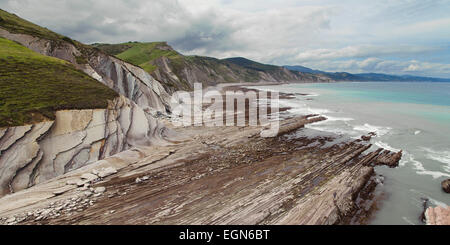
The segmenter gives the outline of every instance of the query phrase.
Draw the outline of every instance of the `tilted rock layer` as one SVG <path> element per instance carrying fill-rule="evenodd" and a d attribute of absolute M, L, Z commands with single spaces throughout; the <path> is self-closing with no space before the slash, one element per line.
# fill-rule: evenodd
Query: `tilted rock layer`
<path fill-rule="evenodd" d="M 77 110 L 56 111 L 56 120 L 42 122 L 37 124 L 6 128 L 0 129 L 0 196 L 24 189 L 112 155 L 136 146 L 149 146 L 155 143 L 160 144 L 166 144 L 165 137 L 170 134 L 169 130 L 161 123 L 146 113 L 139 106 L 122 96 L 112 101 L 107 109 Z"/>

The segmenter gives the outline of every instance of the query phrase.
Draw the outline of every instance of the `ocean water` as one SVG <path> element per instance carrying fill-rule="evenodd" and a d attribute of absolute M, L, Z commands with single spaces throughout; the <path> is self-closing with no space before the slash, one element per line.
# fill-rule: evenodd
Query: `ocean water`
<path fill-rule="evenodd" d="M 380 188 L 383 197 L 378 203 L 378 208 L 370 224 L 422 224 L 419 218 L 423 208 L 421 198 L 429 198 L 431 206 L 444 205 L 450 205 L 450 195 L 442 191 L 440 181 L 450 177 L 450 83 L 406 82 L 340 82 L 338 83 L 292 84 L 277 86 L 259 86 L 254 88 L 291 93 L 307 93 L 308 96 L 297 95 L 294 100 L 280 100 L 280 106 L 288 106 L 293 108 L 288 112 L 296 114 L 322 114 L 329 120 L 306 126 L 310 128 L 345 135 L 357 138 L 370 132 L 376 132 L 378 136 L 372 139 L 374 147 L 381 147 L 394 151 L 403 150 L 404 154 L 398 168 L 377 167 L 376 172 L 385 176 L 385 182 Z"/>

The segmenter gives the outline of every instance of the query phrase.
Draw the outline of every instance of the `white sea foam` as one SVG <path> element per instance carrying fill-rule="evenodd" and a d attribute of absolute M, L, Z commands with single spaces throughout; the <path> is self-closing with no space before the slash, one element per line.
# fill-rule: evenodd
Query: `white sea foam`
<path fill-rule="evenodd" d="M 321 122 L 316 123 L 312 124 L 308 124 L 304 126 L 307 128 L 312 129 L 320 131 L 328 132 L 337 134 L 342 135 L 354 135 L 354 133 L 353 131 L 345 130 L 345 129 L 333 126 L 320 125 L 326 123 L 326 121 L 323 121 Z"/>
<path fill-rule="evenodd" d="M 432 171 L 425 169 L 424 165 L 419 161 L 415 159 L 413 155 L 407 152 L 404 152 L 404 154 L 401 161 L 400 160 L 400 165 L 404 166 L 407 162 L 412 164 L 414 169 L 418 175 L 427 175 L 431 176 L 435 179 L 437 179 L 443 177 L 450 177 L 450 174 L 447 174 L 442 172 L 436 171 Z"/>
<path fill-rule="evenodd" d="M 402 219 L 407 223 L 411 225 L 416 225 L 406 217 L 403 216 Z"/>
<path fill-rule="evenodd" d="M 309 107 L 305 106 L 306 107 L 291 107 L 292 109 L 288 111 L 294 114 L 304 115 L 311 114 L 322 114 L 330 112 L 330 111 L 326 109 L 314 108 Z"/>
<path fill-rule="evenodd" d="M 392 128 L 388 127 L 376 126 L 371 125 L 367 123 L 363 125 L 358 125 L 354 127 L 354 130 L 367 133 L 374 132 L 378 135 L 376 136 L 382 136 L 387 134 Z"/>
<path fill-rule="evenodd" d="M 386 143 L 384 142 L 378 141 L 374 143 L 376 144 L 375 145 L 381 148 L 383 148 L 390 151 L 395 152 L 399 152 L 400 150 L 401 149 L 397 149 L 393 147 L 392 147 Z"/>
<path fill-rule="evenodd" d="M 343 117 L 333 117 L 328 115 L 324 115 L 327 119 L 329 121 L 351 121 L 355 120 L 353 118 Z"/>
<path fill-rule="evenodd" d="M 437 151 L 429 148 L 423 147 L 422 146 L 422 150 L 423 150 L 427 153 L 425 154 L 426 158 L 436 161 L 446 164 L 446 166 L 443 166 L 443 168 L 446 172 L 450 172 L 450 151 Z"/>

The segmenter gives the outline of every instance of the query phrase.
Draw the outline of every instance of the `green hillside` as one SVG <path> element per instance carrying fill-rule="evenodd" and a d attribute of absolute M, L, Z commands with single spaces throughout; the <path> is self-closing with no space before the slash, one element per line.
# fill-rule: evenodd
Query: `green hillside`
<path fill-rule="evenodd" d="M 152 73 L 157 67 L 151 62 L 156 59 L 164 56 L 168 58 L 173 62 L 182 61 L 182 56 L 178 53 L 170 48 L 165 42 L 139 43 L 137 42 L 127 42 L 129 43 L 115 44 L 93 44 L 92 46 L 96 47 L 108 54 L 113 55 L 129 63 L 133 64 L 142 68 L 149 73 Z"/>
<path fill-rule="evenodd" d="M 66 37 L 58 34 L 23 19 L 14 14 L 12 14 L 0 9 L 0 27 L 1 27 L 13 33 L 18 33 L 31 35 L 33 36 L 50 40 L 60 40 Z"/>
<path fill-rule="evenodd" d="M 118 96 L 116 92 L 95 80 L 84 73 L 75 69 L 72 64 L 55 58 L 44 56 L 14 42 L 0 37 L 0 127 L 11 126 L 15 126 L 38 122 L 48 118 L 53 119 L 55 110 L 66 109 L 79 109 L 106 108 L 108 104 L 108 100 L 111 100 Z"/>

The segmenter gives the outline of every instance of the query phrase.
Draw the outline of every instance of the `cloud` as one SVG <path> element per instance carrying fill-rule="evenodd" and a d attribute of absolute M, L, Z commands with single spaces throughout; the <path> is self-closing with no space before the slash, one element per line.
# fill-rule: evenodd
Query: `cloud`
<path fill-rule="evenodd" d="M 437 71 L 433 75 L 450 77 L 446 65 L 450 59 L 450 47 L 448 43 L 450 32 L 446 31 L 449 24 L 448 14 L 450 7 L 447 0 L 356 1 L 352 0 L 335 1 L 325 0 L 245 0 L 151 0 L 84 0 L 80 1 L 60 0 L 0 0 L 0 8 L 13 12 L 31 21 L 77 40 L 88 43 L 99 42 L 116 43 L 130 41 L 166 41 L 184 54 L 206 55 L 221 58 L 236 56 L 242 56 L 261 62 L 282 65 L 312 65 L 312 68 L 349 71 L 359 70 L 376 72 L 415 73 Z M 418 64 L 412 64 L 410 60 L 417 60 Z"/>
<path fill-rule="evenodd" d="M 335 49 L 314 49 L 301 52 L 294 57 L 293 56 L 293 61 L 301 62 L 313 60 L 324 60 L 346 58 L 353 58 L 376 57 L 389 56 L 396 55 L 398 56 L 416 54 L 423 54 L 428 52 L 437 51 L 444 49 L 444 47 L 434 46 L 418 46 L 402 45 L 392 46 L 370 45 L 361 45 L 359 46 L 348 46 L 343 48 Z"/>
<path fill-rule="evenodd" d="M 355 59 L 339 61 L 316 61 L 306 62 L 306 65 L 312 67 L 334 72 L 342 71 L 346 71 L 354 73 L 368 73 L 372 72 L 377 73 L 384 73 L 401 75 L 405 74 L 410 75 L 414 75 L 435 76 L 435 74 L 441 74 L 445 77 L 450 77 L 450 64 L 427 62 L 422 62 L 415 60 L 404 61 L 388 60 L 372 57 L 361 60 L 355 60 Z"/>

